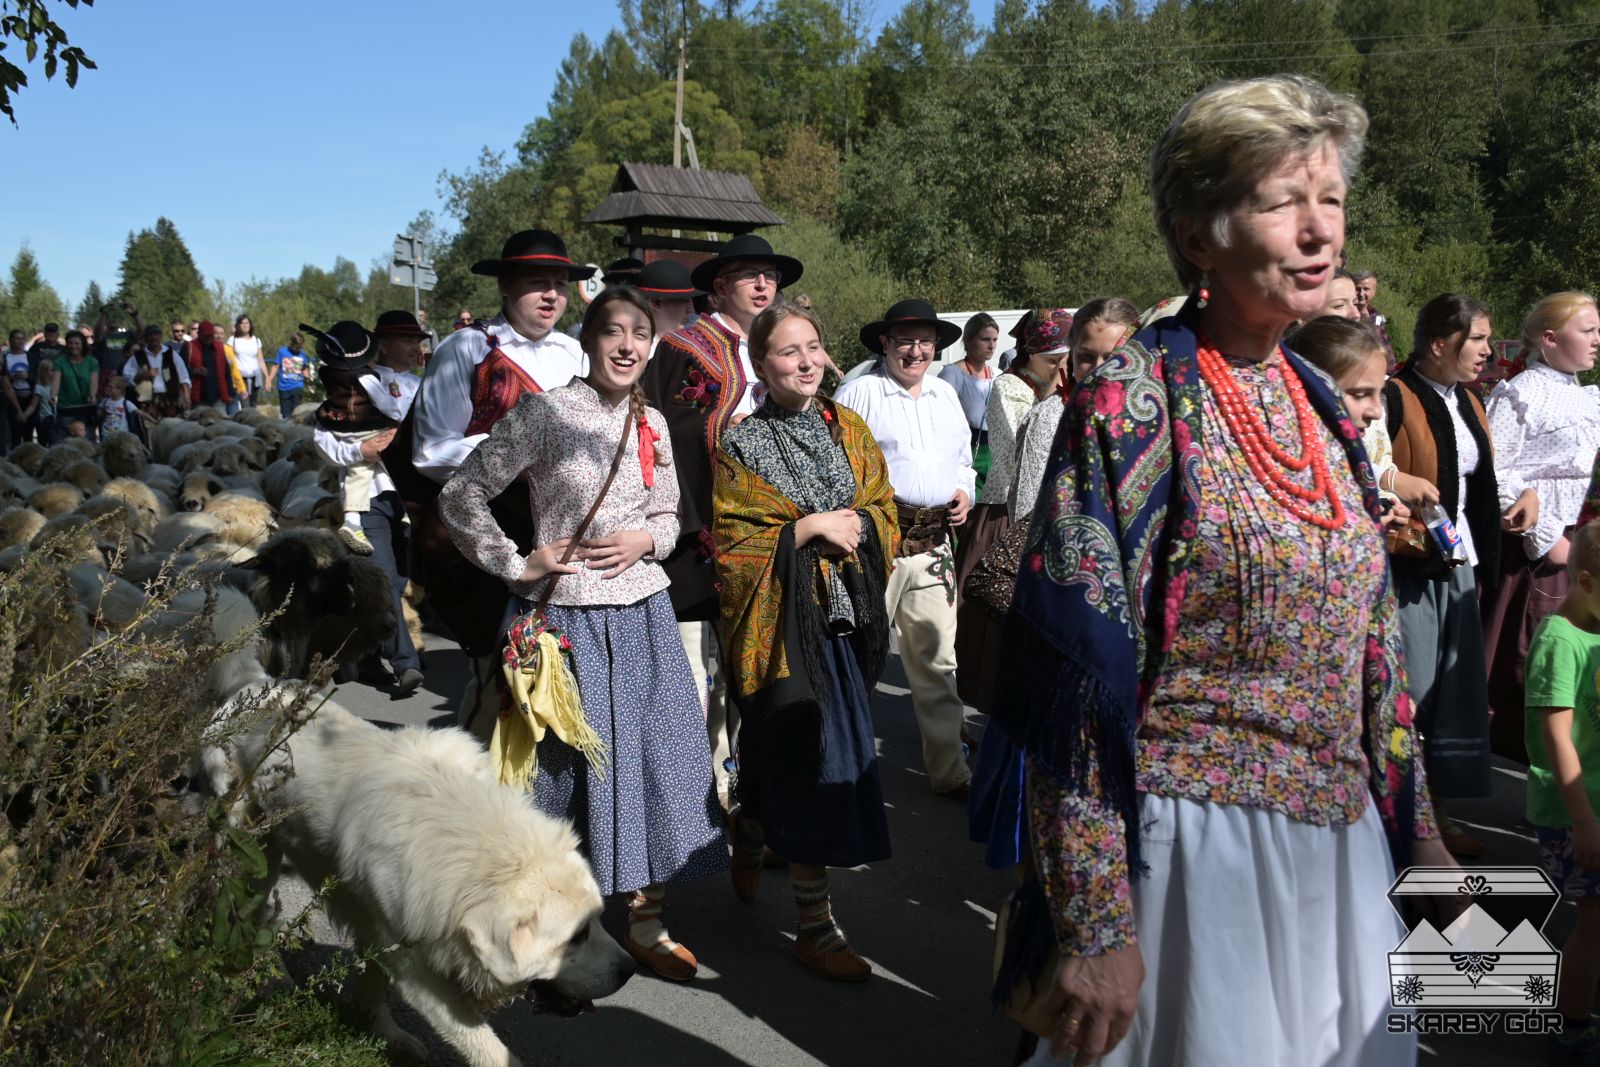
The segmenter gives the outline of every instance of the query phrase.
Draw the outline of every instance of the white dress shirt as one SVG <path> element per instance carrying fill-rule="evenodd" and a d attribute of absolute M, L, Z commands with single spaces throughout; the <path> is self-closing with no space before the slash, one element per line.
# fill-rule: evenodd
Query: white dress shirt
<path fill-rule="evenodd" d="M 841 385 L 834 396 L 835 401 L 856 412 L 867 424 L 884 455 L 896 499 L 921 508 L 949 504 L 960 490 L 972 499 L 975 482 L 968 423 L 954 388 L 934 375 L 926 374 L 915 397 L 880 367 Z"/>
<path fill-rule="evenodd" d="M 733 411 L 733 417 L 746 416 L 755 412 L 764 397 L 764 387 L 756 377 L 749 351 L 747 337 L 730 320 L 718 313 L 713 313 L 712 317 L 723 327 L 739 337 L 738 353 L 743 375 L 747 385 Z"/>
<path fill-rule="evenodd" d="M 1529 560 L 1545 556 L 1580 514 L 1600 446 L 1600 388 L 1581 385 L 1575 376 L 1555 370 L 1542 362 L 1532 362 L 1523 373 L 1496 385 L 1486 406 L 1489 427 L 1495 450 L 1494 458 L 1501 510 L 1509 508 L 1526 489 L 1533 489 L 1539 500 L 1539 523 L 1522 536 L 1523 549 Z"/>
<path fill-rule="evenodd" d="M 422 381 L 416 374 L 407 371 L 398 371 L 382 365 L 374 365 L 370 368 L 373 373 L 362 375 L 357 381 L 380 412 L 398 423 L 404 419 L 416 396 Z"/>
<path fill-rule="evenodd" d="M 1467 477 L 1477 471 L 1480 460 L 1477 444 L 1461 414 L 1456 385 L 1443 386 L 1423 375 L 1423 379 L 1444 399 L 1454 430 L 1457 454 L 1458 491 L 1457 495 L 1458 515 L 1455 525 L 1467 558 L 1467 565 L 1475 567 L 1479 562 L 1469 524 L 1466 519 Z"/>
<path fill-rule="evenodd" d="M 472 389 L 475 370 L 491 349 L 483 331 L 464 327 L 444 339 L 428 364 L 415 401 L 413 461 L 417 470 L 443 484 L 487 434 L 464 435 L 472 416 Z M 502 313 L 487 322 L 488 329 L 496 338 L 503 353 L 529 374 L 544 392 L 566 385 L 574 378 L 588 374 L 588 360 L 575 340 L 554 330 L 538 341 L 525 339 L 511 327 Z"/>
<path fill-rule="evenodd" d="M 166 390 L 163 362 L 168 347 L 164 345 L 161 350 L 153 354 L 147 353 L 149 364 L 155 375 L 152 383 L 153 395 L 164 395 Z M 173 364 L 179 382 L 186 387 L 191 385 L 191 379 L 187 365 L 186 353 L 173 351 Z M 121 373 L 130 383 L 134 382 L 140 368 L 137 358 L 131 357 L 125 362 Z"/>

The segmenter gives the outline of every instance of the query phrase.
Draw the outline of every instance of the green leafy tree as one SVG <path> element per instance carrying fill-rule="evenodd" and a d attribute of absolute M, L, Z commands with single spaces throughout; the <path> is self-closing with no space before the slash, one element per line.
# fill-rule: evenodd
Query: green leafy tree
<path fill-rule="evenodd" d="M 837 225 L 840 176 L 840 160 L 838 152 L 811 127 L 799 126 L 789 130 L 779 153 L 764 160 L 762 166 L 764 200 L 777 211 L 803 215 L 830 225 Z"/>
<path fill-rule="evenodd" d="M 27 298 L 30 293 L 44 286 L 44 281 L 34 254 L 25 243 L 19 250 L 10 269 L 8 289 L 12 300 L 18 302 Z"/>
<path fill-rule="evenodd" d="M 91 280 L 88 284 L 83 298 L 78 305 L 76 316 L 78 323 L 94 323 L 107 303 L 98 282 Z"/>
<path fill-rule="evenodd" d="M 153 227 L 130 234 L 119 270 L 118 302 L 132 302 L 146 322 L 158 322 L 169 317 L 185 317 L 202 312 L 213 316 L 220 310 L 211 299 L 206 284 L 177 228 L 171 220 L 161 216 Z"/>
<path fill-rule="evenodd" d="M 865 61 L 868 69 L 868 96 L 872 105 L 867 119 L 872 123 L 899 123 L 906 118 L 907 99 L 928 91 L 930 87 L 950 76 L 980 39 L 967 0 L 910 0 L 883 29 Z"/>
<path fill-rule="evenodd" d="M 79 47 L 70 44 L 64 29 L 56 21 L 46 0 L 3 0 L 0 4 L 0 110 L 16 125 L 13 96 L 28 84 L 27 73 L 5 53 L 13 42 L 21 45 L 26 63 L 34 63 L 43 52 L 43 69 L 47 79 L 52 79 L 60 66 L 65 66 L 65 81 L 69 88 L 75 87 L 82 69 L 95 69 L 96 65 Z M 92 5 L 93 0 L 62 0 L 71 8 Z"/>
<path fill-rule="evenodd" d="M 677 67 L 680 34 L 691 34 L 704 16 L 700 0 L 621 0 L 619 7 L 624 27 L 628 37 L 642 54 L 647 65 L 660 77 L 673 76 Z"/>

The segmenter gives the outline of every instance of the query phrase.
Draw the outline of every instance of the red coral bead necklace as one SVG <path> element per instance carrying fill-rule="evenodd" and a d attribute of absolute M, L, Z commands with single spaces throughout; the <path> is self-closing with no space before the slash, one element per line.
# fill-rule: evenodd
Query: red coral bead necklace
<path fill-rule="evenodd" d="M 1311 408 L 1303 385 L 1291 368 L 1284 367 L 1283 378 L 1295 411 L 1300 441 L 1300 455 L 1292 455 L 1275 440 L 1244 393 L 1222 353 L 1203 335 L 1199 340 L 1197 355 L 1201 377 L 1212 391 L 1229 432 L 1245 456 L 1249 468 L 1271 498 L 1297 518 L 1332 532 L 1344 524 L 1345 511 L 1327 467 L 1326 450 L 1320 445 L 1319 419 Z M 1313 482 L 1308 488 L 1292 477 L 1310 468 Z"/>

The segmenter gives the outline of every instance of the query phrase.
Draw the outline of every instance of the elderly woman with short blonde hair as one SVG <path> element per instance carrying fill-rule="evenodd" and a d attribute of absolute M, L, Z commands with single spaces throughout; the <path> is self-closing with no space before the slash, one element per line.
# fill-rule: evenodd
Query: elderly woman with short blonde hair
<path fill-rule="evenodd" d="M 1023 557 L 992 708 L 995 724 L 1023 751 L 1036 884 L 1061 959 L 1052 982 L 1055 1018 L 1032 1063 L 1068 1055 L 1114 1064 L 1410 1064 L 1415 1039 L 1384 1032 L 1390 1001 L 1385 958 L 1404 934 L 1385 898 L 1397 861 L 1413 854 L 1446 863 L 1421 785 L 1375 488 L 1360 438 L 1330 382 L 1283 346 L 1284 331 L 1321 308 L 1344 238 L 1345 199 L 1368 124 L 1359 104 L 1306 78 L 1289 76 L 1217 84 L 1192 97 L 1158 141 L 1151 166 L 1156 220 L 1189 299 L 1181 311 L 1143 328 L 1072 395 L 1049 462 Z M 1000 994 L 1038 952 L 1014 951 L 1000 979 Z"/>

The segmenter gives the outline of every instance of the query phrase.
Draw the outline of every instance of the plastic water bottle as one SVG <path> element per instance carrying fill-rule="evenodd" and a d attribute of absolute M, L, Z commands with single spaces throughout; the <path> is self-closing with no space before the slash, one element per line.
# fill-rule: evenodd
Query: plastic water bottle
<path fill-rule="evenodd" d="M 1452 568 L 1466 563 L 1468 558 L 1458 530 L 1440 504 L 1434 503 L 1428 505 L 1423 512 L 1422 517 L 1424 523 L 1444 559 L 1447 566 Z"/>

